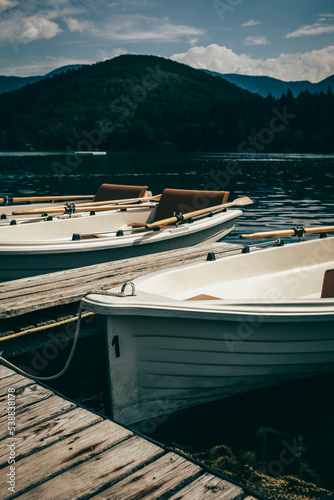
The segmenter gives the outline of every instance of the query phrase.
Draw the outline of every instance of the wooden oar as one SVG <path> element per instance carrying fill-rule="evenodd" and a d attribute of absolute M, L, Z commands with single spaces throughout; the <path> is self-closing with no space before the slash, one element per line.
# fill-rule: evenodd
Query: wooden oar
<path fill-rule="evenodd" d="M 94 199 L 95 195 L 74 195 L 72 196 L 69 195 L 65 196 L 47 196 L 25 197 L 20 197 L 0 196 L 4 203 L 9 197 L 11 204 L 21 202 L 26 203 L 37 202 L 41 202 L 64 201 L 69 201 L 81 199 Z"/>
<path fill-rule="evenodd" d="M 297 236 L 299 235 L 295 232 L 299 229 L 298 229 L 271 231 L 265 232 L 261 232 L 249 234 L 244 234 L 240 235 L 240 239 L 255 239 L 275 237 Z M 334 226 L 319 226 L 321 227 L 305 228 L 299 228 L 304 230 L 304 234 L 317 234 L 330 232 L 334 232 Z"/>
<path fill-rule="evenodd" d="M 145 224 L 146 229 L 152 229 L 158 226 L 163 226 L 190 219 L 190 218 L 205 214 L 222 210 L 229 207 L 238 206 L 243 206 L 248 205 L 254 203 L 251 199 L 247 197 L 241 197 L 243 198 L 238 198 L 231 202 L 199 210 L 177 216 L 175 216 L 148 224 Z M 134 223 L 137 227 L 136 223 Z"/>
<path fill-rule="evenodd" d="M 92 202 L 78 203 L 74 205 L 77 207 L 92 206 L 96 206 L 110 204 L 135 203 L 134 204 L 141 202 L 152 201 L 160 201 L 161 195 L 161 194 L 155 196 L 136 198 L 121 199 L 115 200 L 108 200 L 97 202 Z"/>
<path fill-rule="evenodd" d="M 158 227 L 162 229 L 168 228 L 172 224 L 179 221 L 179 217 L 173 217 L 150 224 L 142 223 L 132 223 L 131 228 L 100 232 L 90 233 L 77 233 L 73 235 L 73 240 L 81 240 L 93 238 L 99 238 L 103 237 L 108 234 L 114 233 L 121 233 L 129 231 L 134 232 L 145 230 L 152 230 Z M 217 211 L 219 211 L 232 206 L 243 206 L 254 203 L 251 199 L 246 197 L 236 199 L 232 202 L 192 212 L 184 215 L 182 220 L 184 220 L 200 215 Z M 124 208 L 123 207 L 114 207 L 117 208 Z"/>
<path fill-rule="evenodd" d="M 162 195 L 157 195 L 152 197 L 144 198 L 132 198 L 128 199 L 94 202 L 79 204 L 74 204 L 75 213 L 79 211 L 98 211 L 98 207 L 107 207 L 118 206 L 123 209 L 125 203 L 133 203 L 132 207 L 138 206 L 142 207 L 148 205 L 143 201 L 159 201 L 161 196 Z M 44 207 L 28 210 L 17 212 L 11 212 L 15 215 L 24 215 L 49 214 L 55 214 L 62 213 L 66 212 L 67 208 L 66 206 L 59 206 L 57 207 L 51 206 L 49 207 Z M 79 210 L 80 207 L 84 210 Z M 142 203 L 138 203 L 139 200 Z M 103 208 L 104 210 L 107 208 Z"/>
<path fill-rule="evenodd" d="M 130 209 L 134 209 L 150 207 L 154 207 L 157 205 L 153 203 L 147 203 L 143 204 L 116 205 L 91 206 L 75 208 L 74 214 L 79 213 L 93 211 L 95 212 L 100 211 L 121 210 Z M 66 211 L 66 207 L 61 207 L 61 208 L 49 210 L 40 210 L 36 212 L 26 211 L 16 212 L 12 212 L 13 215 L 23 215 L 42 214 L 49 215 L 70 213 Z"/>

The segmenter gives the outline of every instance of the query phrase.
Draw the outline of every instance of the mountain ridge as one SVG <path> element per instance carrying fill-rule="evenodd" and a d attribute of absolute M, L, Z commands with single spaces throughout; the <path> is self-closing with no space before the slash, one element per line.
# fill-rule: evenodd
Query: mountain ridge
<path fill-rule="evenodd" d="M 307 80 L 301 81 L 288 81 L 288 82 L 275 78 L 267 76 L 255 76 L 230 73 L 226 74 L 207 70 L 201 70 L 215 76 L 220 77 L 240 87 L 253 93 L 257 93 L 263 97 L 267 97 L 270 93 L 274 98 L 280 98 L 282 95 L 287 93 L 290 88 L 293 96 L 296 97 L 302 92 L 308 91 L 313 94 L 319 92 L 326 92 L 330 86 L 334 89 L 334 74 L 317 83 L 313 83 Z"/>
<path fill-rule="evenodd" d="M 76 70 L 54 75 L 17 90 L 0 95 L 0 150 L 26 151 L 33 150 L 78 151 L 99 149 L 114 151 L 160 150 L 166 148 L 181 151 L 299 152 L 332 152 L 334 141 L 334 95 L 330 92 L 319 94 L 302 93 L 295 99 L 291 93 L 276 99 L 271 96 L 264 98 L 241 88 L 223 79 L 166 58 L 128 54 L 91 65 L 85 65 Z"/>
<path fill-rule="evenodd" d="M 12 76 L 8 76 L 0 75 L 0 94 L 17 90 L 27 85 L 35 83 L 43 79 L 47 78 L 51 78 L 55 75 L 68 72 L 67 71 L 79 69 L 83 65 L 67 65 L 56 69 L 50 72 L 45 75 L 32 76 L 24 77 Z"/>

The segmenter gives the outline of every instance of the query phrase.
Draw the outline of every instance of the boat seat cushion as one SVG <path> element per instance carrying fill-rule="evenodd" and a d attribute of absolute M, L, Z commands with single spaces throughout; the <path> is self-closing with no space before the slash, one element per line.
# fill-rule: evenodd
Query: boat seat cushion
<path fill-rule="evenodd" d="M 321 298 L 334 298 L 334 269 L 330 270 L 327 270 L 324 275 L 323 285 L 322 289 Z"/>
<path fill-rule="evenodd" d="M 229 191 L 209 191 L 174 189 L 167 188 L 163 191 L 156 213 L 154 221 L 157 221 L 169 218 L 175 214 L 183 213 L 183 214 L 198 210 L 209 208 L 218 205 L 226 203 L 229 195 Z"/>
<path fill-rule="evenodd" d="M 148 186 L 119 185 L 113 184 L 109 184 L 104 183 L 100 187 L 95 197 L 95 201 L 105 201 L 121 199 L 134 198 L 139 198 L 144 197 L 146 192 L 147 192 Z"/>

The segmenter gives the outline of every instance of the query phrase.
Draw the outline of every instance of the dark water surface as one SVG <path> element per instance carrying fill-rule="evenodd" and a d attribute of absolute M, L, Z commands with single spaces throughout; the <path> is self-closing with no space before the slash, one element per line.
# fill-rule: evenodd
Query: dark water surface
<path fill-rule="evenodd" d="M 165 187 L 191 189 L 227 190 L 231 192 L 230 201 L 239 196 L 250 196 L 255 204 L 244 208 L 244 217 L 239 218 L 236 230 L 238 233 L 273 228 L 289 228 L 299 223 L 308 226 L 332 223 L 334 214 L 334 155 L 288 155 L 205 153 L 167 153 L 110 153 L 105 156 L 85 156 L 58 154 L 36 155 L 16 154 L 10 155 L 0 152 L 0 193 L 27 196 L 39 194 L 93 194 L 103 182 L 126 184 L 148 185 L 153 194 L 159 194 Z M 227 240 L 236 239 L 233 233 Z"/>
<path fill-rule="evenodd" d="M 215 153 L 111 153 L 105 156 L 82 157 L 66 155 L 6 155 L 0 153 L 0 193 L 16 195 L 95 193 L 102 182 L 148 185 L 153 194 L 160 193 L 166 187 L 178 188 L 230 190 L 230 201 L 239 196 L 250 196 L 255 204 L 245 208 L 235 230 L 225 241 L 235 242 L 239 233 L 268 230 L 276 228 L 288 229 L 298 224 L 309 226 L 334 224 L 334 155 L 244 155 Z M 281 432 L 273 459 L 284 449 L 283 442 L 293 443 L 300 435 L 304 437 L 305 457 L 312 469 L 316 471 L 326 488 L 334 490 L 333 457 L 334 435 L 334 415 L 333 400 L 334 372 L 281 386 L 251 392 L 189 410 L 177 416 L 171 416 L 151 434 L 155 438 L 169 444 L 175 443 L 194 452 L 199 452 L 224 442 L 237 454 L 243 449 L 260 450 L 256 431 L 262 426 Z M 81 343 L 67 375 L 53 384 L 60 392 L 88 406 L 100 410 L 102 401 L 101 397 L 102 383 L 94 340 L 85 339 Z"/>

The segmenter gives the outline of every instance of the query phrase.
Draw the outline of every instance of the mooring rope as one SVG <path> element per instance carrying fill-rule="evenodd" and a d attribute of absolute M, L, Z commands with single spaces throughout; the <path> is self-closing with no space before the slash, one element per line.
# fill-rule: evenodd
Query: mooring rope
<path fill-rule="evenodd" d="M 4 358 L 2 356 L 2 351 L 0 354 L 0 361 L 6 366 L 13 369 L 24 376 L 31 378 L 37 381 L 47 381 L 54 380 L 62 376 L 67 370 L 73 358 L 76 348 L 80 332 L 81 321 L 82 317 L 82 312 L 84 309 L 82 300 L 81 299 L 78 315 L 76 329 L 74 336 L 73 341 L 72 347 L 68 358 L 63 369 L 57 374 L 50 376 L 46 377 L 42 377 L 30 374 L 19 368 Z M 125 289 L 129 284 L 132 288 L 132 295 L 136 294 L 135 293 L 135 285 L 131 282 L 126 282 L 122 287 L 121 292 L 114 292 L 106 290 L 92 290 L 84 295 L 82 299 L 90 294 L 106 295 L 111 296 L 126 297 Z"/>
<path fill-rule="evenodd" d="M 38 327 L 32 328 L 15 333 L 10 335 L 6 335 L 2 337 L 0 337 L 0 344 L 5 341 L 14 339 L 18 337 L 52 329 L 72 322 L 77 321 L 78 317 L 76 316 L 67 319 L 52 323 L 43 325 Z M 90 317 L 91 316 L 95 315 L 95 313 L 90 312 L 86 312 L 88 313 L 82 314 L 82 318 Z"/>

